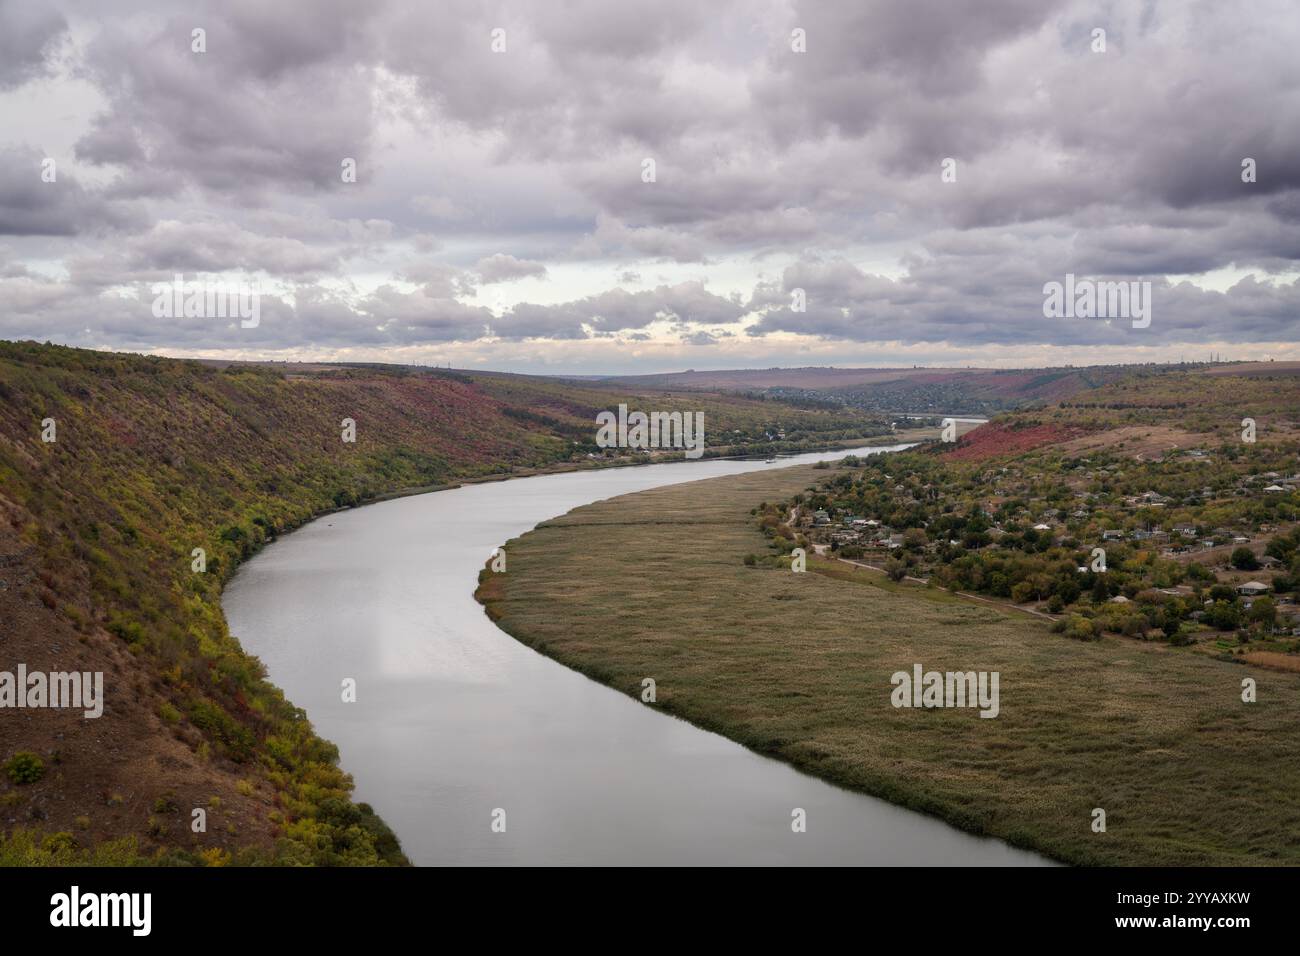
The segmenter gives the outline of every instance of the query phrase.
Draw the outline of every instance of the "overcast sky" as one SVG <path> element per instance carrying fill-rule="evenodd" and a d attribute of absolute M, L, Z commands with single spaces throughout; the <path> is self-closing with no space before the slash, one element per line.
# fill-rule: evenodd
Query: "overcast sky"
<path fill-rule="evenodd" d="M 0 1 L 0 336 L 177 355 L 395 361 L 542 372 L 617 372 L 787 365 L 982 364 L 1001 366 L 1207 358 L 1212 348 L 1238 358 L 1300 358 L 1300 9 L 1295 0 L 980 0 L 708 0 L 452 0 L 225 0 L 210 2 Z M 1066 277 L 1151 281 L 1152 323 L 1043 317 L 1044 284 Z M 155 318 L 153 285 L 176 275 L 258 287 L 262 314 L 255 329 L 223 317 Z M 1255 160 L 1256 182 L 1243 182 L 1244 159 Z M 792 309 L 794 289 L 805 290 L 806 310 Z M 955 159 L 955 182 L 941 176 L 946 158 Z"/>

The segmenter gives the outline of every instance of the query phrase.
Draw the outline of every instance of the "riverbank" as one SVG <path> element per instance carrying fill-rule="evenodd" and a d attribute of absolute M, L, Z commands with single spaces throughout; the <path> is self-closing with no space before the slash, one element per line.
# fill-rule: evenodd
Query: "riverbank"
<path fill-rule="evenodd" d="M 338 744 L 342 765 L 355 778 L 357 799 L 369 802 L 401 837 L 403 849 L 416 865 L 845 865 L 1042 865 L 1043 858 L 955 830 L 942 822 L 836 787 L 683 722 L 668 719 L 527 648 L 495 627 L 472 596 L 481 562 L 502 543 L 571 508 L 641 490 L 717 476 L 779 470 L 762 460 L 715 460 L 587 470 L 506 483 L 481 483 L 356 509 L 311 523 L 260 552 L 229 584 L 222 604 L 232 629 L 285 693 L 309 714 L 319 733 Z M 803 807 L 817 825 L 797 836 L 791 832 L 791 810 Z M 356 681 L 356 702 L 339 701 L 340 674 Z M 496 808 L 508 814 L 509 832 L 494 832 L 491 825 Z M 820 455 L 804 455 L 794 461 L 811 465 Z"/>
<path fill-rule="evenodd" d="M 376 864 L 404 862 L 397 842 L 367 806 L 351 801 L 352 781 L 337 765 L 337 753 L 232 635 L 220 610 L 224 586 L 242 563 L 309 520 L 378 499 L 551 466 L 593 446 L 593 409 L 636 399 L 627 393 L 532 378 L 488 379 L 430 369 L 332 367 L 310 372 L 234 364 L 218 368 L 196 362 L 0 341 L 0 566 L 0 635 L 7 655 L 34 670 L 103 673 L 106 701 L 102 717 L 89 721 L 64 708 L 39 708 L 0 723 L 0 762 L 36 768 L 19 780 L 0 775 L 4 833 L 37 832 L 36 850 L 15 850 L 24 862 L 87 863 L 107 844 L 113 859 L 198 863 Z M 849 411 L 807 411 L 737 396 L 654 394 L 666 409 L 703 408 L 715 431 L 767 450 L 762 426 L 775 412 L 798 442 L 831 442 L 882 426 Z M 208 829 L 196 834 L 188 823 L 197 808 L 206 811 Z"/>
<path fill-rule="evenodd" d="M 1232 865 L 1300 863 L 1294 825 L 1300 817 L 1300 719 L 1288 704 L 1300 690 L 1300 680 L 1130 642 L 1079 643 L 1051 634 L 1043 623 L 940 593 L 911 595 L 866 582 L 744 566 L 743 557 L 766 548 L 750 510 L 761 502 L 787 499 L 827 473 L 803 466 L 673 486 L 585 506 L 505 544 L 511 560 L 507 574 L 482 573 L 478 595 L 493 621 L 524 644 L 639 701 L 646 677 L 655 680 L 655 707 L 833 782 L 939 817 L 957 826 L 1080 865 Z M 997 719 L 981 719 L 974 710 L 893 708 L 890 676 L 917 663 L 928 670 L 997 671 L 1001 676 L 1001 709 Z M 1241 679 L 1249 675 L 1258 682 L 1258 704 L 1241 702 Z M 1106 812 L 1106 832 L 1092 830 L 1097 809 Z"/>
<path fill-rule="evenodd" d="M 586 461 L 556 463 L 549 466 L 513 469 L 509 472 L 470 477 L 454 483 L 407 487 L 378 494 L 366 500 L 367 504 L 449 490 L 467 486 L 549 475 L 680 462 L 684 461 L 681 451 L 670 451 L 635 457 L 626 456 Z M 827 444 L 814 444 L 794 452 L 783 452 L 780 458 L 844 449 L 874 448 L 906 443 L 919 443 L 940 437 L 937 429 L 921 427 L 881 436 L 844 440 Z M 709 451 L 699 460 L 758 460 L 764 456 L 752 452 L 741 454 L 743 446 L 723 446 Z M 324 510 L 308 520 L 347 510 L 354 506 Z"/>

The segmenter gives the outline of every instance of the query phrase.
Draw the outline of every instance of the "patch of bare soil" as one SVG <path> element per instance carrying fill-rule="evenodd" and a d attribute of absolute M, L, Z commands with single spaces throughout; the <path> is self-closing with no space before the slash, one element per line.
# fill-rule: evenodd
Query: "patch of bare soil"
<path fill-rule="evenodd" d="M 103 673 L 103 716 L 87 719 L 84 709 L 0 707 L 0 766 L 21 750 L 36 754 L 44 764 L 44 775 L 34 783 L 18 784 L 0 771 L 0 831 L 22 828 L 70 832 L 82 846 L 133 834 L 145 834 L 140 847 L 147 852 L 158 845 L 232 849 L 252 844 L 266 846 L 273 841 L 272 790 L 253 767 L 199 755 L 200 733 L 181 716 L 170 724 L 160 717 L 166 698 L 124 642 L 89 620 L 78 627 L 60 608 L 46 606 L 51 596 L 31 563 L 33 553 L 0 521 L 0 670 L 16 675 L 22 663 L 28 673 L 77 672 Z M 193 809 L 206 810 L 206 833 L 191 831 Z M 254 788 L 248 795 L 238 792 L 245 777 Z"/>
<path fill-rule="evenodd" d="M 1101 450 L 1126 453 L 1132 457 L 1151 458 L 1161 456 L 1169 452 L 1198 446 L 1205 441 L 1206 436 L 1167 426 L 1128 426 L 1119 428 L 1091 433 L 1063 443 L 1058 446 L 1065 454 L 1078 455 Z"/>

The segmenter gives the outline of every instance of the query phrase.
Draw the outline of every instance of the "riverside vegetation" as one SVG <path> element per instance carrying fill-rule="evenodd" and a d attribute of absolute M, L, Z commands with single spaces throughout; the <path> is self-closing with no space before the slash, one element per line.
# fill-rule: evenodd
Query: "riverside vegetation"
<path fill-rule="evenodd" d="M 723 440 L 737 449 L 834 445 L 889 431 L 880 419 L 847 411 L 799 410 L 777 402 L 708 393 L 635 392 L 581 383 L 399 367 L 217 364 L 94 352 L 32 343 L 0 343 L 0 653 L 35 670 L 103 671 L 107 702 L 101 719 L 50 709 L 0 712 L 0 864 L 403 864 L 399 842 L 368 806 L 351 801 L 352 781 L 337 765 L 337 751 L 280 692 L 227 628 L 219 602 L 222 586 L 238 566 L 266 543 L 324 512 L 405 491 L 557 468 L 606 466 L 640 459 L 620 450 L 593 461 L 596 412 L 624 402 L 669 410 L 703 410 L 714 454 Z M 344 417 L 356 422 L 355 444 L 340 440 Z M 205 551 L 206 569 L 194 571 L 194 548 Z M 54 420 L 53 442 L 41 441 L 46 418 Z M 200 808 L 207 827 L 196 833 L 191 823 Z"/>

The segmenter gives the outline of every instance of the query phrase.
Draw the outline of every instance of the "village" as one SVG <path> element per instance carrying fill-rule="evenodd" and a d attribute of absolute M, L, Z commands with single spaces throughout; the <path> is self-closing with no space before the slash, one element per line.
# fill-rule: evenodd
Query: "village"
<path fill-rule="evenodd" d="M 1294 451 L 1229 452 L 1199 448 L 1143 460 L 1102 453 L 1076 459 L 1026 455 L 1011 464 L 963 465 L 918 452 L 877 460 L 845 460 L 837 474 L 787 504 L 783 513 L 792 542 L 802 541 L 819 554 L 888 575 L 891 579 L 989 597 L 1055 619 L 1057 630 L 1087 640 L 1114 633 L 1233 653 L 1250 643 L 1271 642 L 1284 652 L 1300 650 L 1300 609 L 1295 600 L 1300 577 L 1300 478 Z M 768 525 L 774 539 L 786 535 Z"/>

